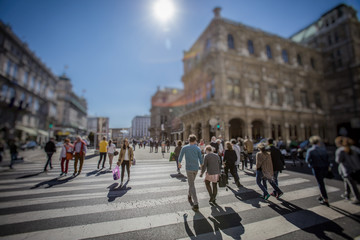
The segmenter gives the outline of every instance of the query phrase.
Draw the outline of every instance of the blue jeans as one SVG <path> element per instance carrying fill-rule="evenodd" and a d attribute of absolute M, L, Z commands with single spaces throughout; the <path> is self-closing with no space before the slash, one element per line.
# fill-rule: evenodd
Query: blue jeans
<path fill-rule="evenodd" d="M 257 184 L 263 192 L 265 197 L 267 194 L 268 196 L 267 187 L 266 179 L 263 178 L 263 174 L 262 171 L 258 170 L 256 172 L 256 182 Z"/>
<path fill-rule="evenodd" d="M 245 160 L 244 158 L 245 163 L 245 167 L 247 167 L 247 160 L 249 160 L 251 170 L 253 166 L 253 164 L 252 153 L 247 153 L 249 154 L 245 154 Z"/>
<path fill-rule="evenodd" d="M 11 153 L 11 158 L 10 167 L 12 167 L 13 163 L 17 160 L 18 156 L 17 158 L 18 153 Z"/>
<path fill-rule="evenodd" d="M 328 196 L 325 187 L 324 179 L 328 171 L 328 167 L 315 167 L 313 168 L 312 169 L 313 175 L 314 175 L 318 183 L 318 185 L 320 189 L 321 194 L 324 199 L 328 199 Z"/>
<path fill-rule="evenodd" d="M 274 182 L 278 187 L 278 179 L 279 171 L 274 171 L 273 180 L 274 178 Z M 275 188 L 273 192 L 275 195 L 276 193 Z"/>

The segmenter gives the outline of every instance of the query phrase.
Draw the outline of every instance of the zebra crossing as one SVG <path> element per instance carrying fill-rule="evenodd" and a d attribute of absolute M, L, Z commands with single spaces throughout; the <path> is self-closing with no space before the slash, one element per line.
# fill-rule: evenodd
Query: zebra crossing
<path fill-rule="evenodd" d="M 200 212 L 193 212 L 187 200 L 188 187 L 185 176 L 176 173 L 175 163 L 160 159 L 138 160 L 136 165 L 131 168 L 131 180 L 121 187 L 119 181 L 113 181 L 111 170 L 97 170 L 97 159 L 93 158 L 85 161 L 82 174 L 76 177 L 69 176 L 59 177 L 59 166 L 46 173 L 39 173 L 44 165 L 35 163 L 19 165 L 15 171 L 0 172 L 0 239 L 169 239 L 266 239 L 279 237 L 345 217 L 344 212 L 350 215 L 360 213 L 360 207 L 338 198 L 342 190 L 337 186 L 328 185 L 327 189 L 331 202 L 331 208 L 317 204 L 315 199 L 319 194 L 319 190 L 312 176 L 287 172 L 280 174 L 279 185 L 286 194 L 280 199 L 271 198 L 266 201 L 259 198 L 261 192 L 255 182 L 255 177 L 252 171 L 239 171 L 241 184 L 245 187 L 238 189 L 230 179 L 228 188 L 219 188 L 217 200 L 218 205 L 209 205 L 208 201 L 209 197 L 202 178 L 198 176 L 195 182 L 200 208 Z M 125 182 L 127 177 L 125 172 Z"/>

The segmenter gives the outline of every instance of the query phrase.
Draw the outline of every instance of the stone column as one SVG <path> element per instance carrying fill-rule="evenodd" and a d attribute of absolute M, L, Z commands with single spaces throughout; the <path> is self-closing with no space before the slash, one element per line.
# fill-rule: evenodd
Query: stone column
<path fill-rule="evenodd" d="M 203 121 L 201 127 L 202 125 L 202 137 L 206 143 L 209 143 L 210 142 L 209 129 L 209 124 L 205 121 Z"/>
<path fill-rule="evenodd" d="M 253 138 L 252 133 L 252 125 L 251 121 L 249 121 L 246 123 L 246 127 L 247 131 L 246 130 L 245 135 L 249 137 L 251 140 Z"/>

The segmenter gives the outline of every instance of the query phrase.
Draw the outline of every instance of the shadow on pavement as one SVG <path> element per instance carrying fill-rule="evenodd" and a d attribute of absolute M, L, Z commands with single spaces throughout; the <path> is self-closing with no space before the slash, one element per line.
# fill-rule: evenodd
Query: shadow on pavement
<path fill-rule="evenodd" d="M 181 173 L 179 174 L 170 174 L 171 179 L 172 178 L 175 178 L 181 181 L 182 182 L 186 182 L 187 181 L 187 177 Z"/>
<path fill-rule="evenodd" d="M 89 176 L 97 174 L 100 170 L 98 169 L 99 170 L 94 170 L 90 172 L 86 173 L 86 177 L 90 177 Z"/>
<path fill-rule="evenodd" d="M 18 179 L 28 178 L 32 177 L 37 176 L 45 172 L 42 171 L 41 172 L 30 174 L 15 178 Z"/>
<path fill-rule="evenodd" d="M 117 198 L 119 198 L 123 196 L 130 190 L 131 190 L 131 187 L 127 187 L 127 185 L 129 181 L 126 181 L 124 185 L 120 185 L 119 187 L 119 183 L 114 183 L 108 187 L 109 191 L 107 196 L 108 198 L 108 202 L 112 202 Z"/>
<path fill-rule="evenodd" d="M 235 196 L 238 200 L 244 202 L 242 203 L 250 204 L 254 207 L 256 208 L 260 208 L 260 202 L 268 202 L 260 197 L 263 195 L 261 195 L 255 191 L 255 190 L 244 187 L 242 187 L 238 190 L 233 189 L 232 187 L 228 186 L 228 190 L 229 189 L 233 192 Z"/>
<path fill-rule="evenodd" d="M 95 176 L 100 176 L 108 173 L 112 173 L 112 171 L 108 169 L 104 169 L 106 170 L 101 170 L 96 173 Z"/>
<path fill-rule="evenodd" d="M 40 187 L 44 185 L 48 185 L 48 186 L 44 188 L 50 188 L 54 186 L 66 183 L 71 180 L 77 177 L 75 176 L 72 175 L 72 176 L 63 179 L 59 179 L 59 177 L 53 178 L 53 179 L 41 182 L 30 188 L 31 189 L 35 189 Z"/>
<path fill-rule="evenodd" d="M 330 205 L 330 208 L 339 213 L 349 218 L 350 218 L 355 221 L 359 223 L 360 223 L 360 215 L 356 214 L 352 214 L 344 210 L 337 207 L 333 206 Z"/>
<path fill-rule="evenodd" d="M 280 200 L 281 202 L 281 206 L 274 203 L 270 203 L 269 207 L 275 211 L 289 222 L 303 231 L 313 234 L 319 239 L 332 239 L 326 235 L 326 232 L 330 233 L 334 233 L 341 237 L 345 239 L 351 239 L 353 238 L 344 233 L 344 229 L 339 225 L 329 219 L 317 214 L 313 212 L 299 207 L 291 203 L 284 200 Z M 290 214 L 296 212 L 298 214 Z M 310 225 L 312 227 L 306 227 Z"/>
<path fill-rule="evenodd" d="M 283 172 L 286 171 L 290 171 L 304 174 L 313 175 L 312 170 L 307 164 L 302 165 L 304 166 L 300 166 L 298 165 L 294 166 L 290 163 L 286 163 L 286 169 L 283 170 Z M 338 165 L 336 164 L 334 164 L 332 168 L 332 173 L 334 174 L 334 178 L 333 179 L 337 180 L 341 180 L 342 182 L 342 179 L 337 170 L 338 169 Z"/>

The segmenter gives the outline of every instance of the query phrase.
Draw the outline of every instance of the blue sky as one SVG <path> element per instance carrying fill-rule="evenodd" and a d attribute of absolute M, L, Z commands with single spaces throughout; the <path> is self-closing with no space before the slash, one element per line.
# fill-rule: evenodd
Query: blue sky
<path fill-rule="evenodd" d="M 360 11 L 360 1 L 356 0 L 339 1 L 335 0 L 304 0 L 300 1 L 284 0 L 172 0 L 175 6 L 174 16 L 165 24 L 154 17 L 153 6 L 155 0 L 0 0 L 0 20 L 11 25 L 13 30 L 57 76 L 64 72 L 64 65 L 68 66 L 66 73 L 72 80 L 75 92 L 80 95 L 86 90 L 84 95 L 88 101 L 88 115 L 110 117 L 110 127 L 130 127 L 133 116 L 148 114 L 151 107 L 150 97 L 156 92 L 157 87 L 182 87 L 181 78 L 183 71 L 182 59 L 184 50 L 188 50 L 210 22 L 213 17 L 212 9 L 217 6 L 222 7 L 222 16 L 287 38 L 294 33 L 316 20 L 325 12 L 340 3 L 345 3 Z"/>

